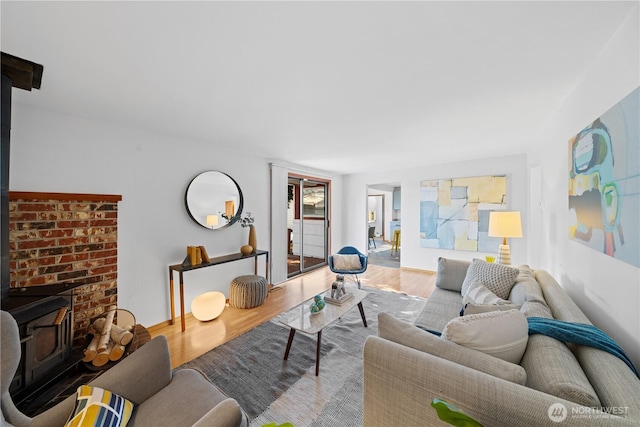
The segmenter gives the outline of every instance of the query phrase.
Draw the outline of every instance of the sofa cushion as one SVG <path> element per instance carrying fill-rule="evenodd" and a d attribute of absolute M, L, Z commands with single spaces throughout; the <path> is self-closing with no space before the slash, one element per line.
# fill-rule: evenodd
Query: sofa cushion
<path fill-rule="evenodd" d="M 519 274 L 519 269 L 511 266 L 501 264 L 489 263 L 483 260 L 475 259 L 468 268 L 461 290 L 462 295 L 465 295 L 474 279 L 481 281 L 485 286 L 499 297 L 505 299 L 509 298 L 509 294 Z"/>
<path fill-rule="evenodd" d="M 415 326 L 394 317 L 386 313 L 379 313 L 378 318 L 378 335 L 383 338 L 403 345 L 468 367 L 505 380 L 523 385 L 525 384 L 526 374 L 525 370 L 519 365 L 505 361 L 472 349 L 464 347 L 438 337 Z"/>
<path fill-rule="evenodd" d="M 621 359 L 607 352 L 594 348 L 585 346 L 569 345 L 570 349 L 576 358 L 597 395 L 600 402 L 604 407 L 623 407 L 628 408 L 628 416 L 634 419 L 640 418 L 640 381 Z M 549 273 L 543 270 L 535 270 L 535 277 L 556 318 L 564 321 L 590 324 L 591 323 L 574 302 Z"/>
<path fill-rule="evenodd" d="M 532 335 L 529 339 L 529 343 L 520 365 L 527 371 L 527 386 L 540 391 L 589 407 L 597 407 L 601 405 L 598 397 L 580 365 L 573 354 L 565 344 L 547 336 L 541 335 Z"/>
<path fill-rule="evenodd" d="M 438 260 L 436 280 L 435 286 L 441 289 L 460 292 L 462 288 L 462 284 L 466 276 L 468 267 L 470 266 L 471 262 L 463 260 L 449 259 L 441 257 Z"/>
<path fill-rule="evenodd" d="M 102 388 L 85 385 L 81 385 L 77 390 L 76 404 L 73 411 L 64 427 L 95 427 L 102 426 L 125 427 L 129 421 L 131 417 L 133 409 L 133 403 L 123 397 Z"/>
<path fill-rule="evenodd" d="M 462 305 L 462 295 L 458 292 L 435 288 L 427 300 L 425 306 L 413 323 L 422 328 L 441 332 L 444 328 L 450 319 L 459 316 Z"/>
<path fill-rule="evenodd" d="M 333 257 L 333 262 L 335 270 L 348 271 L 357 271 L 362 269 L 362 265 L 358 254 L 334 254 Z"/>
<path fill-rule="evenodd" d="M 527 345 L 528 337 L 528 325 L 525 316 L 518 310 L 510 310 L 505 312 L 497 311 L 465 316 L 452 319 L 446 326 L 442 332 L 442 338 L 513 363 L 519 363 Z"/>
<path fill-rule="evenodd" d="M 570 349 L 566 344 L 544 335 L 534 335 L 529 338 L 529 342 L 521 363 L 528 375 L 527 386 L 570 401 L 591 407 L 600 405 L 599 398 L 578 361 Z M 527 317 L 533 317 L 554 318 L 544 296 L 543 291 L 532 270 L 527 266 L 520 266 L 520 273 L 510 295 L 513 302 L 522 302 L 521 312 Z M 560 293 L 568 298 L 566 293 Z"/>
<path fill-rule="evenodd" d="M 519 273 L 515 283 L 510 292 L 509 299 L 514 304 L 520 305 L 523 313 L 527 317 L 544 317 L 548 318 L 552 317 L 550 310 L 543 295 L 542 289 L 534 276 L 534 272 L 526 265 L 519 266 Z"/>

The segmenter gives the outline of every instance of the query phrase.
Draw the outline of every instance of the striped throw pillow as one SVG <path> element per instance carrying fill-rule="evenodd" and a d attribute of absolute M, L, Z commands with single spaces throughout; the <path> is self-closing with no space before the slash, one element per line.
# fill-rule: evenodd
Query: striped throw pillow
<path fill-rule="evenodd" d="M 477 279 L 473 279 L 463 299 L 464 304 L 470 303 L 479 304 L 506 304 L 510 303 L 510 301 L 500 298 L 485 286 L 484 283 Z"/>
<path fill-rule="evenodd" d="M 74 410 L 64 427 L 125 427 L 130 419 L 133 411 L 133 403 L 123 397 L 104 389 L 87 385 L 83 385 L 77 388 L 77 398 Z"/>

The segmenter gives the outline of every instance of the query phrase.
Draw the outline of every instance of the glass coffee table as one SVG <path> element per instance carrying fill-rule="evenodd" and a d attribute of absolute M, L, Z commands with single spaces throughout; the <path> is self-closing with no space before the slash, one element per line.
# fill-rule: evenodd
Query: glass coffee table
<path fill-rule="evenodd" d="M 322 330 L 357 305 L 365 328 L 367 323 L 362 303 L 362 301 L 369 293 L 360 289 L 350 289 L 348 292 L 353 294 L 353 297 L 338 305 L 327 303 L 324 309 L 320 312 L 316 314 L 312 314 L 309 308 L 313 301 L 313 297 L 280 316 L 279 321 L 290 328 L 290 332 L 283 360 L 287 360 L 294 336 L 297 331 L 312 335 L 317 333 L 316 366 L 315 376 L 319 376 L 319 368 L 320 354 Z M 330 291 L 322 293 L 323 298 L 329 295 Z"/>

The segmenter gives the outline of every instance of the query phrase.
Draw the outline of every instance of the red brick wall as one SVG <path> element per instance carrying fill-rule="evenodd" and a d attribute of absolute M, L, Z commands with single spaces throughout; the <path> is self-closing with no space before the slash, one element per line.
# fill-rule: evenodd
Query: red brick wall
<path fill-rule="evenodd" d="M 52 193 L 10 192 L 10 271 L 12 288 L 57 284 L 63 282 L 83 283 L 87 285 L 74 288 L 74 346 L 79 347 L 84 343 L 90 320 L 102 314 L 108 306 L 117 305 L 117 231 L 118 203 L 122 196 Z"/>

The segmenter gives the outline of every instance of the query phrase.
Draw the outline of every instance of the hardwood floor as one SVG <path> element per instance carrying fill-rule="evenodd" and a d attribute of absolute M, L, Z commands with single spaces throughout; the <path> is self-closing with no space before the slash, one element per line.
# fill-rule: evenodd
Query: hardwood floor
<path fill-rule="evenodd" d="M 182 334 L 179 317 L 174 325 L 164 324 L 149 327 L 148 329 L 152 337 L 163 334 L 167 337 L 171 353 L 172 367 L 176 367 L 201 355 L 215 347 L 224 343 L 265 322 L 277 315 L 326 290 L 336 277 L 327 266 L 319 269 L 292 279 L 273 288 L 262 305 L 251 309 L 239 309 L 227 306 L 220 317 L 210 322 L 201 322 L 192 317 L 190 313 L 186 315 L 186 331 Z M 363 285 L 427 298 L 435 287 L 435 273 L 429 271 L 394 268 L 370 265 L 365 273 L 359 276 Z M 349 279 L 347 286 L 356 285 Z"/>

